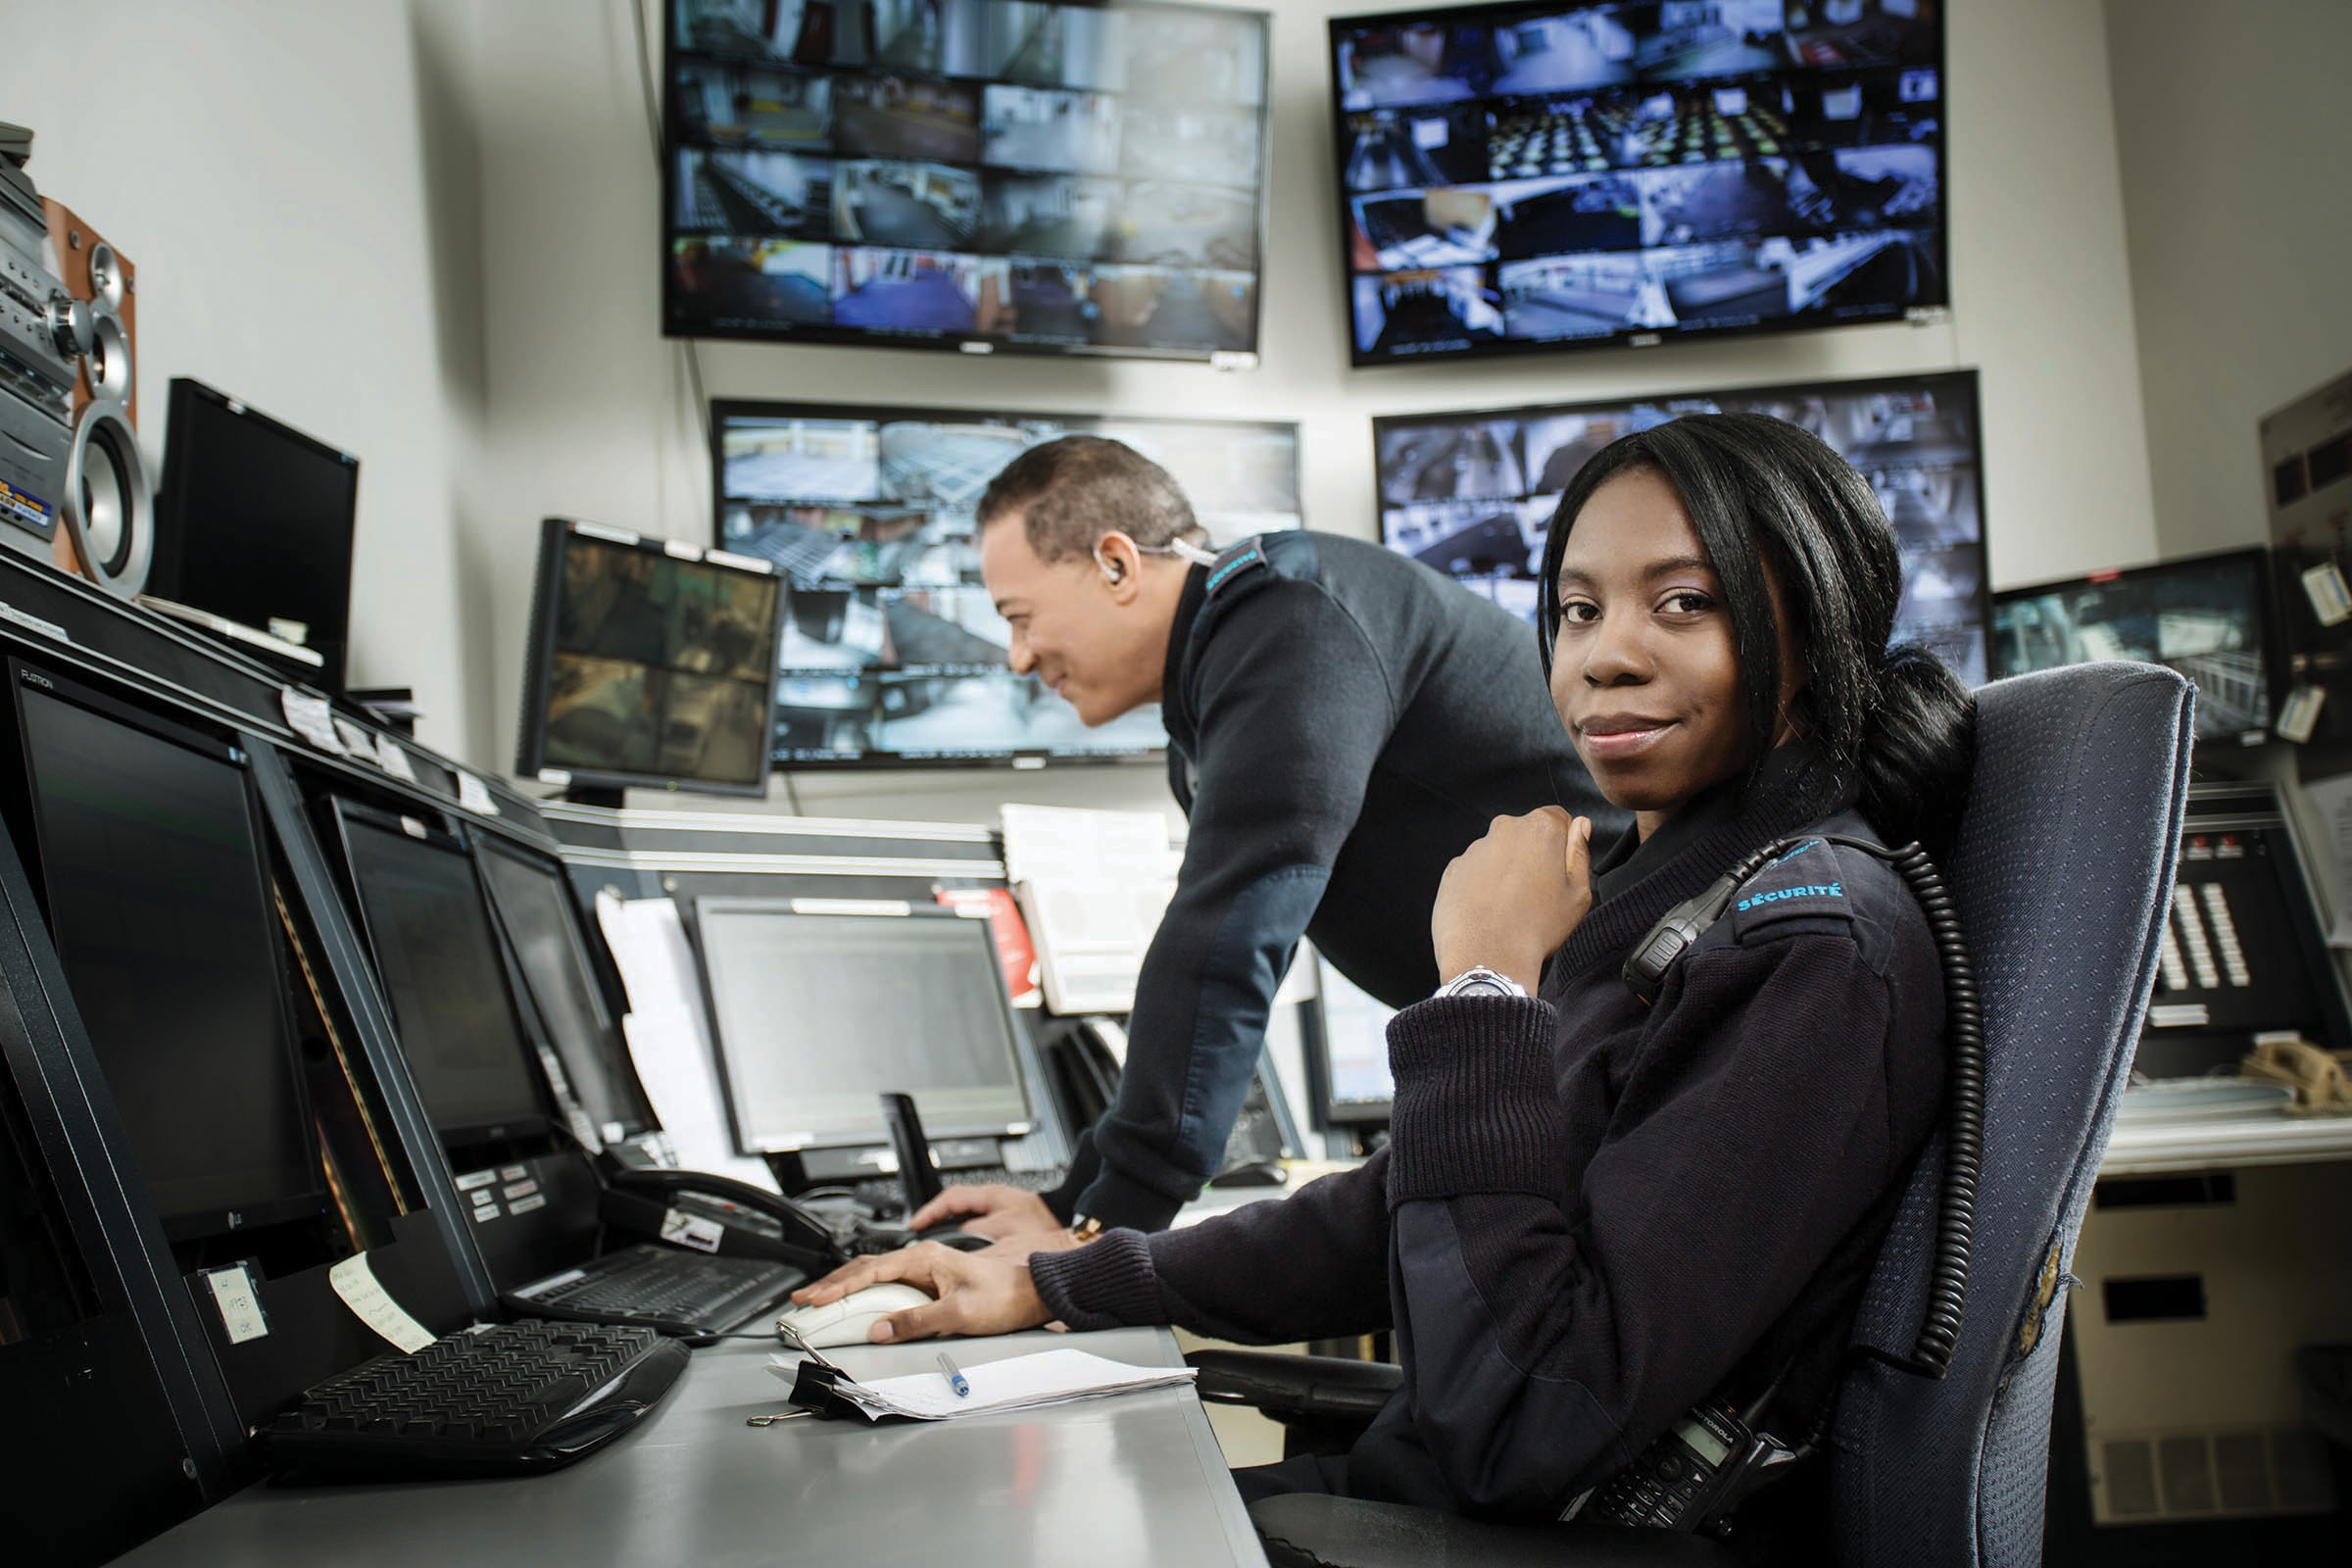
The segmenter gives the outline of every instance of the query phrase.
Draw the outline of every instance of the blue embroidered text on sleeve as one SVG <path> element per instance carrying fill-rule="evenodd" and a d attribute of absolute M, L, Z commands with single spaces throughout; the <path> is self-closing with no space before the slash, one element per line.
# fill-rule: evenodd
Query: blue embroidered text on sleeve
<path fill-rule="evenodd" d="M 1768 891 L 1740 900 L 1735 907 L 1740 910 L 1804 898 L 1842 898 L 1841 882 L 1825 885 L 1807 885 Z"/>

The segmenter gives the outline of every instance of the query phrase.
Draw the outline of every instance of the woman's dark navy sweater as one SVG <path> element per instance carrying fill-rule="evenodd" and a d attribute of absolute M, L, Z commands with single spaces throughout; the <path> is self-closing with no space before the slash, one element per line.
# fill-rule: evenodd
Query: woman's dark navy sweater
<path fill-rule="evenodd" d="M 1030 1269 L 1049 1307 L 1074 1328 L 1163 1322 L 1249 1344 L 1346 1336 L 1393 1325 L 1405 1384 L 1348 1459 L 1348 1493 L 1511 1519 L 1552 1519 L 1580 1492 L 1621 1467 L 1691 1404 L 1795 1358 L 1781 1408 L 1801 1410 L 1827 1396 L 1838 1353 L 1897 1193 L 1939 1109 L 1943 1058 L 1941 971 L 1924 916 L 1895 873 L 1868 855 L 1815 841 L 1767 869 L 1679 962 L 1650 1006 L 1618 977 L 1625 955 L 1668 907 L 1700 890 L 1750 849 L 1802 829 L 1870 835 L 1850 809 L 1822 813 L 1819 786 L 1790 748 L 1750 787 L 1693 801 L 1637 848 L 1630 835 L 1597 867 L 1594 906 L 1548 967 L 1541 999 L 1433 999 L 1403 1010 L 1389 1031 L 1396 1094 L 1391 1145 L 1363 1167 L 1182 1231 L 1113 1232 L 1078 1250 L 1033 1256 Z"/>

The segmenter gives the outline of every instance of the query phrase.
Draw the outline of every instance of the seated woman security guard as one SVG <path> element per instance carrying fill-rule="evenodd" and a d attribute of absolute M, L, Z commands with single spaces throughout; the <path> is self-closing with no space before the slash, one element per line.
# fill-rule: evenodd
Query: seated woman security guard
<path fill-rule="evenodd" d="M 1887 646 L 1901 584 L 1895 541 L 1868 484 L 1818 438 L 1762 416 L 1694 416 L 1619 440 L 1590 461 L 1561 501 L 1546 549 L 1542 622 L 1554 706 L 1603 795 L 1637 814 L 1629 834 L 1590 860 L 1588 824 L 1555 808 L 1499 820 L 1447 870 L 1431 919 L 1442 972 L 1459 977 L 1390 1025 L 1396 1093 L 1391 1144 L 1361 1168 L 1206 1222 L 1156 1236 L 1124 1231 L 1024 1264 L 929 1246 L 857 1261 L 798 1296 L 818 1302 L 882 1280 L 911 1281 L 939 1298 L 877 1323 L 872 1339 L 1164 1323 L 1252 1344 L 1343 1336 L 1395 1326 L 1403 1387 L 1346 1458 L 1304 1456 L 1239 1474 L 1246 1495 L 1317 1489 L 1500 1518 L 1552 1520 L 1704 1400 L 1749 1410 L 1772 1388 L 1771 1429 L 1802 1436 L 1828 1400 L 1867 1270 L 1942 1098 L 1943 981 L 1927 919 L 1897 874 L 1870 854 L 1812 838 L 1759 872 L 1642 1000 L 1620 972 L 1660 916 L 1776 838 L 1821 832 L 1946 849 L 1974 750 L 1970 699 L 1933 656 Z"/>

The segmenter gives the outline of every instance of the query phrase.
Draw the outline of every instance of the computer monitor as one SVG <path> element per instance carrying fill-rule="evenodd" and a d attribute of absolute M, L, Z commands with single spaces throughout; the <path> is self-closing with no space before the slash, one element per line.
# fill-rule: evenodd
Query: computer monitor
<path fill-rule="evenodd" d="M 1588 460 L 1613 440 L 1693 413 L 1763 413 L 1818 435 L 1872 484 L 1897 538 L 1903 580 L 1894 636 L 1926 645 L 1971 687 L 1986 679 L 1985 527 L 1977 374 L 1970 370 L 1849 381 L 1825 381 L 1470 412 L 1375 417 L 1381 539 L 1533 621 L 1545 538 L 1561 493 Z"/>
<path fill-rule="evenodd" d="M 172 380 L 163 480 L 157 502 L 157 542 L 147 591 L 310 648 L 325 660 L 320 670 L 289 662 L 285 667 L 298 678 L 341 692 L 345 684 L 359 460 L 191 378 Z"/>
<path fill-rule="evenodd" d="M 540 1134 L 549 1123 L 489 914 L 469 858 L 457 841 L 429 826 L 337 799 L 335 810 L 366 935 L 382 980 L 398 1040 L 428 1117 L 446 1147 L 460 1148 Z"/>
<path fill-rule="evenodd" d="M 713 538 L 723 549 L 770 561 L 790 577 L 773 758 L 783 767 L 1150 759 L 1166 745 L 1155 704 L 1092 729 L 1039 681 L 1006 668 L 1010 632 L 980 582 L 977 503 L 998 472 L 1029 447 L 1078 432 L 1119 440 L 1166 468 L 1183 489 L 1213 546 L 1301 524 L 1298 428 L 1289 422 L 1079 416 L 1035 412 L 718 400 L 712 404 Z"/>
<path fill-rule="evenodd" d="M 1390 1071 L 1386 1027 L 1396 1011 L 1361 991 L 1318 954 L 1318 998 L 1309 1059 L 1320 1123 L 1332 1129 L 1386 1123 L 1390 1119 L 1394 1086 Z"/>
<path fill-rule="evenodd" d="M 2225 553 L 2004 591 L 1993 598 L 1993 673 L 2004 676 L 2097 660 L 2129 660 L 2164 663 L 2197 686 L 2196 737 L 2257 745 L 2267 739 L 2272 718 L 2272 623 L 2266 583 L 2267 552 L 2259 549 Z"/>
<path fill-rule="evenodd" d="M 735 1141 L 742 1153 L 758 1154 L 887 1142 L 878 1097 L 882 1092 L 909 1092 L 931 1138 L 1012 1136 L 1028 1131 L 1031 1115 L 1017 1055 L 1015 1027 L 989 923 L 941 910 L 913 909 L 906 913 L 827 913 L 804 901 L 704 896 L 693 901 L 698 951 Z"/>
<path fill-rule="evenodd" d="M 516 770 L 575 790 L 617 790 L 623 785 L 665 786 L 721 794 L 758 795 L 764 793 L 783 601 L 781 576 L 771 564 L 564 518 L 547 518 L 543 524 Z"/>
<path fill-rule="evenodd" d="M 11 662 L 49 924 L 72 996 L 121 1114 L 133 1157 L 168 1235 L 176 1240 L 270 1224 L 324 1209 L 324 1174 L 297 1058 L 260 820 L 240 753 L 228 744 L 165 722 L 32 666 Z"/>
<path fill-rule="evenodd" d="M 581 1107 L 608 1142 L 651 1131 L 657 1122 L 627 1053 L 625 1043 L 597 983 L 589 942 L 561 864 L 488 835 L 479 836 L 477 858 L 527 988 Z"/>

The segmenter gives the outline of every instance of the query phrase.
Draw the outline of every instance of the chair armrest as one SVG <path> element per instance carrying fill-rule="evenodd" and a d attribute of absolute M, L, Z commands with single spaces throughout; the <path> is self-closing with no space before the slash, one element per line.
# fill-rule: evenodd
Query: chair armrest
<path fill-rule="evenodd" d="M 1251 1406 L 1277 1421 L 1308 1420 L 1370 1423 L 1401 1385 L 1401 1368 L 1391 1363 L 1285 1353 L 1211 1349 L 1189 1352 L 1184 1359 L 1199 1371 L 1197 1393 L 1203 1400 Z"/>

